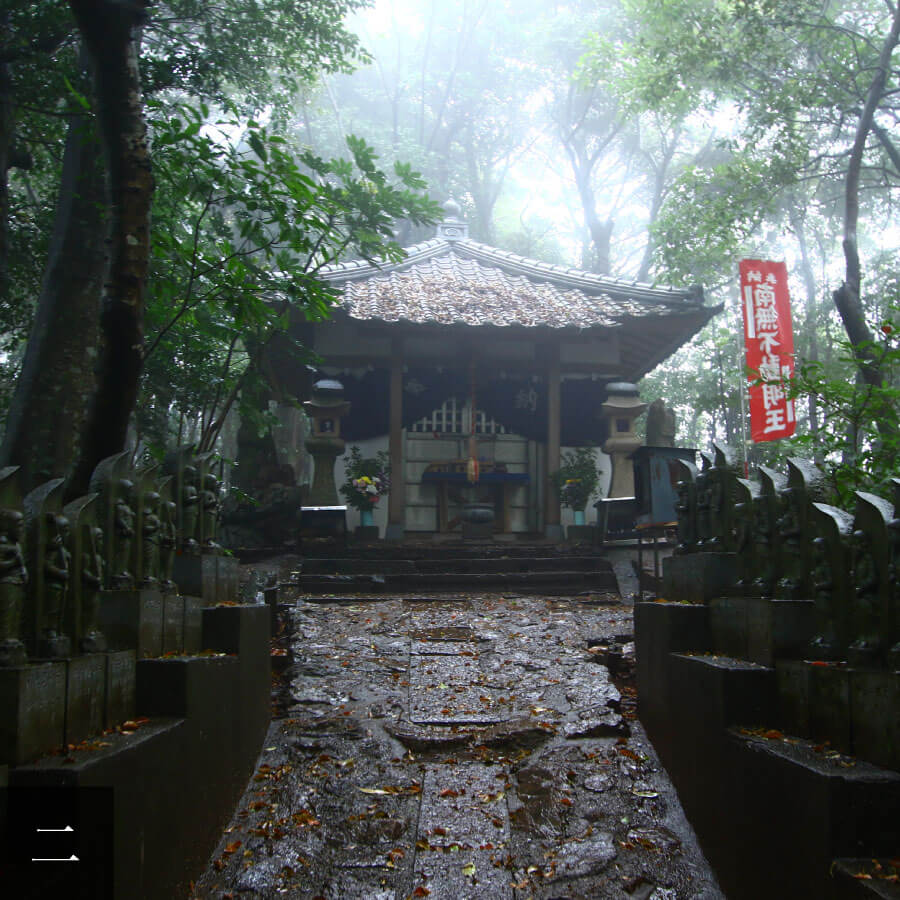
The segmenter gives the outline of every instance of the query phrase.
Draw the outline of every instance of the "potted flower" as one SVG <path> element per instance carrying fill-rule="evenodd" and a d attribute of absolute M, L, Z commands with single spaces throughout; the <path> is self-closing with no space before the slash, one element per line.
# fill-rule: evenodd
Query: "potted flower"
<path fill-rule="evenodd" d="M 358 446 L 353 446 L 348 455 L 344 457 L 346 480 L 340 488 L 340 492 L 348 504 L 360 512 L 361 525 L 366 528 L 374 524 L 373 511 L 381 497 L 389 493 L 390 487 L 390 466 L 388 453 L 380 450 L 374 458 L 364 458 Z"/>
<path fill-rule="evenodd" d="M 600 471 L 597 467 L 593 447 L 582 447 L 563 454 L 560 468 L 550 476 L 562 505 L 573 509 L 576 525 L 584 525 L 584 510 L 588 503 L 598 491 Z"/>

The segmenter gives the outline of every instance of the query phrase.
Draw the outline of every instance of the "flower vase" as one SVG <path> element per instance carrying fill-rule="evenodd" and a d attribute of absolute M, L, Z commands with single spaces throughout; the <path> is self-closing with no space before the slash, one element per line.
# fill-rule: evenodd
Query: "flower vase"
<path fill-rule="evenodd" d="M 360 522 L 362 527 L 370 527 L 374 525 L 374 514 L 372 509 L 364 509 L 360 511 Z"/>
<path fill-rule="evenodd" d="M 583 526 L 585 523 L 585 512 L 582 508 L 581 510 L 576 509 L 574 512 L 574 524 L 577 526 Z"/>

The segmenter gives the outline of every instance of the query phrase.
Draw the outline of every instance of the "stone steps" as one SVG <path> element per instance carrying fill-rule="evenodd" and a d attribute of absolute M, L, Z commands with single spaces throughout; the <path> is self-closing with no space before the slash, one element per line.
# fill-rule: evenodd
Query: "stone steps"
<path fill-rule="evenodd" d="M 409 573 L 381 574 L 377 573 L 334 575 L 301 574 L 299 581 L 300 593 L 315 593 L 341 591 L 366 593 L 385 592 L 415 592 L 423 590 L 457 592 L 472 590 L 506 590 L 524 593 L 565 594 L 587 590 L 617 592 L 617 582 L 611 569 L 598 569 L 594 571 L 577 571 L 473 572 L 437 571 L 425 573 Z"/>
<path fill-rule="evenodd" d="M 536 557 L 532 556 L 472 557 L 453 557 L 409 559 L 306 558 L 303 562 L 303 575 L 367 575 L 430 574 L 450 572 L 460 574 L 486 574 L 536 572 L 591 572 L 604 571 L 609 568 L 607 563 L 595 556 Z"/>

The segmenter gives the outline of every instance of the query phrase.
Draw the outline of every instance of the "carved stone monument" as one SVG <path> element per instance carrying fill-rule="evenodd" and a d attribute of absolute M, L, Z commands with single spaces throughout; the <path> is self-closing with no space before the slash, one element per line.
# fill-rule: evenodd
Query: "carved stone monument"
<path fill-rule="evenodd" d="M 24 503 L 27 563 L 30 572 L 28 598 L 28 612 L 25 623 L 34 655 L 50 659 L 67 657 L 71 651 L 71 640 L 64 632 L 63 623 L 69 578 L 69 564 L 70 554 L 66 544 L 69 529 L 68 521 L 62 514 L 62 499 L 63 479 L 55 479 L 39 486 L 26 495 Z"/>
<path fill-rule="evenodd" d="M 856 598 L 852 608 L 851 627 L 853 639 L 848 650 L 848 659 L 853 666 L 873 666 L 885 661 L 887 650 L 887 631 L 890 601 L 888 527 L 893 515 L 892 505 L 880 497 L 864 492 L 856 492 L 856 510 L 854 518 L 854 528 L 851 538 L 853 592 Z"/>
<path fill-rule="evenodd" d="M 102 529 L 96 524 L 95 511 L 98 494 L 89 494 L 75 499 L 65 506 L 63 511 L 71 526 L 69 550 L 71 556 L 70 601 L 67 619 L 69 630 L 81 653 L 95 653 L 107 650 L 106 640 L 99 627 L 99 600 L 104 581 L 104 573 Z"/>
<path fill-rule="evenodd" d="M 812 502 L 824 499 L 825 476 L 811 461 L 792 457 L 788 462 L 788 472 L 787 487 L 781 492 L 780 515 L 775 524 L 780 554 L 780 575 L 776 588 L 776 596 L 782 599 L 793 600 L 809 599 L 813 596 L 812 583 L 812 535 L 809 520 L 809 512 Z"/>
<path fill-rule="evenodd" d="M 22 622 L 25 605 L 28 574 L 22 544 L 23 519 L 22 498 L 17 475 L 19 467 L 7 467 L 0 470 L 0 667 L 24 665 L 28 656 L 22 639 Z"/>
<path fill-rule="evenodd" d="M 853 529 L 853 518 L 849 513 L 827 504 L 812 503 L 809 512 L 810 531 L 812 535 L 810 569 L 811 587 L 815 605 L 816 633 L 810 644 L 810 653 L 814 659 L 829 661 L 845 660 L 850 640 L 850 618 L 853 594 L 851 577 L 850 540 Z"/>
<path fill-rule="evenodd" d="M 786 485 L 786 478 L 773 470 L 762 466 L 759 468 L 760 482 L 760 492 L 754 503 L 754 539 L 757 573 L 753 586 L 754 592 L 759 596 L 765 598 L 773 597 L 778 574 L 778 548 L 777 525 L 780 503 L 780 494 Z"/>

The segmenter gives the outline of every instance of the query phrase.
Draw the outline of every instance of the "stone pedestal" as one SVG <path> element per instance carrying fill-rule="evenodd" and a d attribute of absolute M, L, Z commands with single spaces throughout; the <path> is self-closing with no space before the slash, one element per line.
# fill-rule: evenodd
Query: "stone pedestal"
<path fill-rule="evenodd" d="M 724 596 L 712 598 L 709 602 L 713 645 L 717 652 L 769 666 L 773 666 L 776 659 L 803 657 L 814 630 L 814 606 L 812 601 L 784 600 L 756 597 Z"/>
<path fill-rule="evenodd" d="M 92 654 L 65 660 L 66 671 L 65 731 L 64 738 L 65 744 L 76 744 L 89 737 L 99 735 L 104 726 L 106 690 L 107 664 L 106 654 Z"/>
<path fill-rule="evenodd" d="M 104 728 L 111 728 L 120 723 L 133 718 L 135 714 L 135 677 L 136 655 L 133 649 L 103 654 L 105 658 L 105 689 Z"/>
<path fill-rule="evenodd" d="M 589 543 L 593 543 L 595 539 L 595 535 L 596 531 L 595 526 L 589 525 L 570 525 L 567 529 L 567 540 L 570 542 Z"/>
<path fill-rule="evenodd" d="M 182 597 L 184 608 L 182 633 L 183 637 L 183 649 L 185 653 L 197 653 L 202 649 L 202 610 L 208 606 L 203 598 L 184 593 Z"/>
<path fill-rule="evenodd" d="M 713 598 L 729 593 L 734 586 L 737 575 L 736 554 L 727 553 L 697 552 L 670 557 L 663 560 L 663 573 L 662 596 L 669 600 L 697 603 L 707 603 Z"/>
<path fill-rule="evenodd" d="M 153 589 L 132 590 L 117 590 L 101 592 L 98 617 L 100 629 L 106 637 L 110 651 L 135 649 L 138 658 L 158 656 L 162 653 L 163 609 L 162 593 Z"/>
<path fill-rule="evenodd" d="M 163 595 L 163 622 L 162 653 L 177 653 L 182 651 L 184 647 L 184 632 L 185 602 L 183 597 L 177 593 L 168 593 Z"/>
<path fill-rule="evenodd" d="M 63 745 L 64 737 L 66 693 L 66 663 L 53 661 L 14 668 L 0 669 L 0 763 L 15 766 L 31 761 Z"/>
<path fill-rule="evenodd" d="M 832 748 L 848 754 L 853 753 L 851 728 L 850 693 L 851 669 L 842 665 L 829 664 L 817 666 L 809 665 L 808 689 L 809 693 L 809 732 L 812 739 L 821 742 L 829 742 Z"/>
<path fill-rule="evenodd" d="M 198 556 L 184 555 L 176 556 L 173 574 L 173 579 L 178 586 L 180 593 L 200 597 L 209 605 L 228 602 L 233 603 L 238 602 L 238 561 L 234 557 L 212 554 L 203 554 Z"/>
<path fill-rule="evenodd" d="M 365 526 L 358 526 L 355 530 L 355 535 L 357 540 L 365 542 L 377 541 L 379 538 L 379 527 L 376 525 L 369 525 Z"/>
<path fill-rule="evenodd" d="M 900 686 L 900 672 L 881 670 L 858 670 L 852 673 L 850 681 L 850 698 L 851 720 L 854 754 L 863 759 L 896 771 L 900 771 Z"/>

